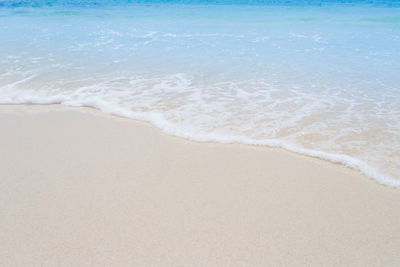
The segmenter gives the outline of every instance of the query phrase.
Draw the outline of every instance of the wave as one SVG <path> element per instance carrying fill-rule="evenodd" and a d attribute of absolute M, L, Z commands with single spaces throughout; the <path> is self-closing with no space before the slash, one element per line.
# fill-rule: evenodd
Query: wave
<path fill-rule="evenodd" d="M 384 174 L 379 170 L 358 159 L 342 154 L 338 154 L 304 148 L 284 140 L 276 139 L 268 139 L 258 140 L 246 136 L 234 135 L 227 136 L 222 134 L 210 133 L 180 126 L 179 123 L 171 123 L 158 113 L 147 112 L 135 112 L 115 105 L 101 99 L 81 100 L 74 100 L 65 96 L 42 97 L 32 96 L 23 96 L 19 95 L 8 99 L 0 98 L 0 104 L 36 104 L 43 105 L 58 104 L 75 107 L 88 107 L 97 109 L 107 114 L 133 119 L 149 122 L 167 134 L 199 142 L 214 142 L 227 144 L 232 143 L 237 143 L 251 145 L 274 147 L 281 148 L 286 150 L 304 155 L 329 161 L 335 163 L 341 164 L 349 168 L 356 170 L 373 179 L 383 185 L 396 188 L 400 188 L 400 180 L 388 175 Z"/>

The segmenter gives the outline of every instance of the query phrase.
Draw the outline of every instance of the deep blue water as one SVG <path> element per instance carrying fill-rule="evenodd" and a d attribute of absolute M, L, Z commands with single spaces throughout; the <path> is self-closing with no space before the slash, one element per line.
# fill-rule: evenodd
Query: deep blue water
<path fill-rule="evenodd" d="M 72 7 L 99 7 L 138 4 L 184 4 L 207 5 L 211 4 L 222 5 L 254 5 L 285 6 L 320 6 L 335 5 L 358 6 L 356 5 L 371 6 L 398 7 L 400 6 L 400 1 L 392 0 L 341 0 L 343 1 L 335 0 L 246 0 L 236 0 L 232 1 L 226 0 L 203 0 L 199 1 L 181 0 L 123 0 L 76 0 L 46 0 L 48 1 L 36 0 L 31 1 L 25 0 L 18 1 L 12 0 L 0 0 L 0 6 L 7 7 L 53 7 L 57 6 Z"/>

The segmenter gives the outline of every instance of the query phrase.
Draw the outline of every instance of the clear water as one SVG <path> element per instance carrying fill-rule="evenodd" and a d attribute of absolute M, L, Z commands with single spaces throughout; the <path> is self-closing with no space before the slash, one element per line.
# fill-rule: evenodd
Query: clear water
<path fill-rule="evenodd" d="M 91 106 L 108 113 L 149 121 L 168 133 L 200 141 L 235 142 L 283 147 L 293 151 L 330 160 L 358 169 L 383 184 L 400 187 L 400 1 L 137 1 L 0 1 L 0 103 L 35 103 L 40 104 L 59 103 L 76 106 Z"/>

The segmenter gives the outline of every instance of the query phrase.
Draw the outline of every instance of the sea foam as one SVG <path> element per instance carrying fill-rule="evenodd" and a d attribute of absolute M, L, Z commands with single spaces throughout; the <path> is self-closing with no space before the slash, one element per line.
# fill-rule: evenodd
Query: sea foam
<path fill-rule="evenodd" d="M 384 174 L 376 168 L 372 167 L 363 161 L 347 155 L 331 153 L 327 152 L 304 148 L 289 141 L 277 139 L 255 139 L 248 136 L 231 134 L 224 132 L 205 130 L 171 121 L 161 112 L 154 111 L 142 112 L 136 112 L 124 107 L 106 101 L 96 96 L 59 95 L 49 96 L 38 96 L 37 92 L 32 90 L 24 90 L 24 93 L 10 94 L 9 95 L 3 94 L 0 97 L 0 103 L 5 104 L 61 104 L 76 107 L 90 107 L 95 108 L 105 113 L 149 122 L 168 134 L 184 138 L 195 141 L 204 142 L 237 143 L 283 148 L 287 150 L 305 155 L 322 159 L 341 164 L 345 166 L 359 171 L 371 178 L 384 185 L 400 188 L 400 180 Z"/>

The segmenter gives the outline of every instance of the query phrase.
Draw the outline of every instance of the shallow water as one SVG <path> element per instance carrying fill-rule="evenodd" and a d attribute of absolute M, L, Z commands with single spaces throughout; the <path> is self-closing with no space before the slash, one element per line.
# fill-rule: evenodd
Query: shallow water
<path fill-rule="evenodd" d="M 156 1 L 0 1 L 0 103 L 61 103 L 67 105 L 96 107 L 105 112 L 149 121 L 168 133 L 200 141 L 235 142 L 276 146 L 341 163 L 360 170 L 383 184 L 400 187 L 400 4 L 396 1 L 333 1 L 255 1 Z"/>

